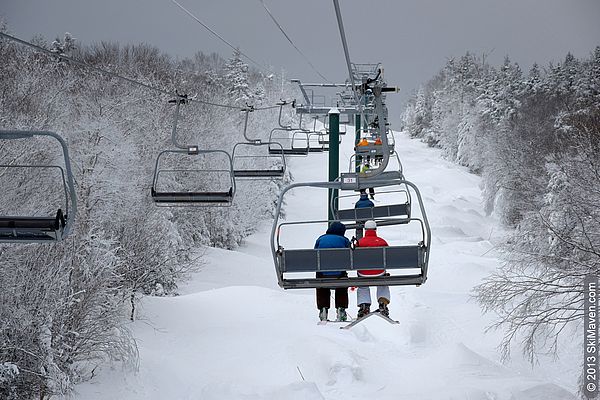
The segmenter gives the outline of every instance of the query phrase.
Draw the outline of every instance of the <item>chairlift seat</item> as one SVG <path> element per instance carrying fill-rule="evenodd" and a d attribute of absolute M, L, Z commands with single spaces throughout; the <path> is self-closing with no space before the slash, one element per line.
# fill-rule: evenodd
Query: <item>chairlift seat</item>
<path fill-rule="evenodd" d="M 209 203 L 223 203 L 225 204 L 233 202 L 233 188 L 231 188 L 225 192 L 157 192 L 153 187 L 151 193 L 153 200 L 157 203 L 200 203 L 204 204 Z"/>
<path fill-rule="evenodd" d="M 282 167 L 278 169 L 271 169 L 273 170 L 266 169 L 262 170 L 260 169 L 244 170 L 242 169 L 234 170 L 234 177 L 239 178 L 249 178 L 272 177 L 283 177 L 284 173 L 284 168 Z"/>
<path fill-rule="evenodd" d="M 308 155 L 309 151 L 309 150 L 308 146 L 307 148 L 283 148 L 285 149 L 277 148 L 269 148 L 269 154 L 281 154 L 295 156 L 304 156 Z"/>
<path fill-rule="evenodd" d="M 66 220 L 60 208 L 54 217 L 34 217 L 12 216 L 4 216 L 0 217 L 0 242 L 18 242 L 29 241 L 33 242 L 46 241 L 62 241 Z"/>

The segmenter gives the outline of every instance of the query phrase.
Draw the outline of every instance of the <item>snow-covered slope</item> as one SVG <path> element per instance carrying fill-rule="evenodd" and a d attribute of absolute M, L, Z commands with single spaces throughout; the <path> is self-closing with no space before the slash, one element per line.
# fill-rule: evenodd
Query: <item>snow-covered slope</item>
<path fill-rule="evenodd" d="M 140 360 L 138 372 L 107 366 L 88 383 L 78 386 L 77 399 L 163 400 L 168 399 L 242 399 L 246 400 L 313 399 L 373 399 L 568 400 L 576 397 L 561 386 L 572 387 L 575 371 L 562 371 L 564 381 L 558 378 L 559 364 L 533 370 L 517 359 L 510 365 L 501 364 L 496 350 L 500 333 L 484 333 L 491 316 L 482 316 L 476 302 L 469 297 L 471 289 L 500 263 L 494 254 L 494 238 L 500 234 L 494 221 L 484 215 L 480 204 L 479 179 L 463 169 L 441 159 L 439 152 L 397 133 L 395 146 L 402 158 L 406 177 L 418 186 L 424 198 L 433 234 L 428 283 L 420 287 L 392 287 L 391 316 L 401 322 L 393 326 L 378 318 L 369 319 L 350 330 L 340 330 L 338 324 L 318 325 L 314 290 L 284 291 L 278 287 L 269 249 L 269 220 L 237 252 L 206 248 L 205 265 L 182 289 L 179 297 L 147 297 L 141 303 L 141 319 L 130 325 L 139 344 Z M 324 218 L 324 198 L 294 192 L 286 207 L 289 219 Z M 326 180 L 327 154 L 291 160 L 291 169 L 296 181 Z M 352 134 L 350 129 L 342 145 L 341 168 L 345 170 L 352 147 Z M 350 315 L 356 315 L 356 294 L 350 292 Z M 303 241 L 314 243 L 314 232 L 306 232 Z"/>

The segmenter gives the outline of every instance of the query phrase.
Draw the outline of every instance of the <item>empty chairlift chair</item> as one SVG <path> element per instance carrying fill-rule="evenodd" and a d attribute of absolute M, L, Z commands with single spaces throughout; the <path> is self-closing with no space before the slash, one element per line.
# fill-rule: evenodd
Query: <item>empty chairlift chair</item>
<path fill-rule="evenodd" d="M 312 132 L 308 134 L 309 153 L 321 153 L 325 151 L 325 146 L 321 141 L 322 134 L 318 132 Z"/>
<path fill-rule="evenodd" d="M 268 142 L 268 152 L 272 155 L 278 155 L 282 153 L 288 156 L 307 156 L 309 151 L 308 136 L 305 130 L 301 129 L 295 129 L 290 125 L 284 125 L 282 122 L 282 114 L 283 106 L 290 104 L 284 101 L 279 103 L 280 109 L 279 107 L 278 127 L 273 128 L 270 132 Z M 302 119 L 300 119 L 299 126 L 300 128 L 302 125 Z"/>
<path fill-rule="evenodd" d="M 291 189 L 305 187 L 341 190 L 357 190 L 367 188 L 360 182 L 347 186 L 341 181 L 335 182 L 319 182 L 291 184 L 281 192 L 272 229 L 271 248 L 279 285 L 285 289 L 314 288 L 328 288 L 358 286 L 369 286 L 420 285 L 426 282 L 431 237 L 430 230 L 420 194 L 416 186 L 409 181 L 402 182 L 413 191 L 419 205 L 420 218 L 411 217 L 407 222 L 414 222 L 421 237 L 412 244 L 399 246 L 393 245 L 386 247 L 318 249 L 310 248 L 288 248 L 283 242 L 282 237 L 287 229 L 294 225 L 320 224 L 324 229 L 330 221 L 301 221 L 280 223 L 279 219 L 285 194 Z M 381 268 L 388 270 L 386 276 L 372 277 L 357 276 L 354 271 Z M 314 273 L 323 271 L 348 271 L 348 277 L 338 278 L 316 278 Z M 370 182 L 369 185 L 386 186 L 391 183 L 382 180 L 377 182 Z M 404 229 L 405 225 L 401 225 L 396 229 Z"/>
<path fill-rule="evenodd" d="M 233 174 L 233 165 L 231 156 L 225 150 L 199 150 L 197 146 L 191 146 L 187 149 L 177 149 L 163 150 L 156 159 L 151 195 L 157 205 L 170 206 L 228 206 L 232 204 L 235 192 L 235 182 Z M 167 160 L 171 156 L 177 160 Z"/>
<path fill-rule="evenodd" d="M 286 165 L 282 144 L 275 142 L 269 142 L 265 143 L 257 142 L 253 143 L 249 142 L 240 142 L 234 146 L 232 155 L 234 171 L 233 172 L 235 178 L 240 178 L 259 179 L 263 178 L 270 179 L 282 179 L 285 173 Z M 256 154 L 256 149 L 262 148 L 265 153 L 261 154 Z M 273 150 L 265 154 L 267 149 L 263 146 L 267 146 Z"/>
<path fill-rule="evenodd" d="M 309 145 L 308 132 L 301 130 L 286 130 L 282 128 L 275 128 L 270 132 L 269 141 L 269 154 L 275 155 L 283 153 L 284 155 L 291 156 L 306 156 L 309 152 Z"/>
<path fill-rule="evenodd" d="M 251 107 L 248 107 L 243 110 L 245 113 L 243 136 L 246 141 L 235 144 L 232 152 L 233 174 L 236 179 L 281 179 L 285 175 L 286 163 L 282 145 L 277 142 L 262 142 L 262 140 L 257 138 L 250 138 L 247 136 L 249 113 L 255 110 Z M 273 151 L 268 151 L 268 149 L 273 149 Z"/>
<path fill-rule="evenodd" d="M 339 130 L 339 134 L 344 136 L 347 132 L 347 125 L 352 124 L 354 120 L 354 114 L 342 113 L 343 114 L 340 114 L 339 124 L 340 122 Z"/>
<path fill-rule="evenodd" d="M 39 243 L 56 242 L 60 241 L 70 234 L 74 224 L 77 207 L 77 201 L 67 145 L 61 136 L 53 132 L 43 131 L 10 131 L 2 130 L 0 134 L 0 140 L 32 139 L 37 136 L 51 137 L 60 143 L 64 159 L 64 167 L 53 165 L 28 165 L 12 163 L 8 165 L 0 165 L 0 168 L 8 170 L 22 169 L 33 170 L 55 170 L 59 171 L 62 183 L 62 187 L 57 197 L 64 197 L 63 205 L 54 212 L 43 216 L 33 215 L 20 216 L 10 215 L 0 215 L 0 242 L 7 243 L 28 243 L 35 242 Z M 9 192 L 15 188 L 4 186 L 2 191 Z M 40 176 L 41 171 L 35 174 Z M 20 199 L 24 202 L 28 199 Z"/>

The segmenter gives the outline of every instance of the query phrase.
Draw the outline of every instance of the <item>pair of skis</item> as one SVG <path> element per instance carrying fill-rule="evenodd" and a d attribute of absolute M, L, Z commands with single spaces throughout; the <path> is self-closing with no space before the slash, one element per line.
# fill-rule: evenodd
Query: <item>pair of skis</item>
<path fill-rule="evenodd" d="M 394 320 L 383 314 L 377 310 L 372 312 L 371 312 L 362 317 L 355 320 L 344 326 L 340 327 L 340 329 L 349 329 L 355 326 L 368 318 L 374 316 L 378 316 L 386 321 L 391 324 L 399 324 L 399 321 Z M 349 321 L 332 321 L 326 320 L 328 321 L 319 321 L 318 324 L 321 325 L 325 325 L 328 323 L 345 323 Z"/>

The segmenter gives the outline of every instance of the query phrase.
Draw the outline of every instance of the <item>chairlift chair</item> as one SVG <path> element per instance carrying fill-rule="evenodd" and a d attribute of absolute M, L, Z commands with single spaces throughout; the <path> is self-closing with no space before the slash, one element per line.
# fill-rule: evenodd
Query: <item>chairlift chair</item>
<path fill-rule="evenodd" d="M 156 204 L 160 206 L 215 206 L 229 206 L 232 204 L 235 192 L 235 181 L 233 171 L 233 164 L 231 156 L 225 150 L 199 150 L 197 146 L 191 146 L 187 149 L 170 149 L 161 151 L 156 161 L 152 186 L 151 191 L 151 195 Z M 180 183 L 171 179 L 171 186 L 166 183 L 161 183 L 161 175 L 172 174 L 178 174 L 182 175 L 187 173 L 194 173 L 199 174 L 206 178 L 226 176 L 226 185 L 213 191 L 193 189 L 194 190 L 179 190 Z M 161 165 L 161 159 L 169 154 L 184 155 L 195 157 L 219 157 L 226 162 L 227 168 L 220 168 L 204 167 L 196 169 L 186 168 L 168 168 Z M 174 182 L 179 184 L 176 188 L 172 188 Z M 162 186 L 166 187 L 170 186 L 171 188 L 166 189 Z"/>
<path fill-rule="evenodd" d="M 290 131 L 279 128 L 275 128 L 271 130 L 268 142 L 271 143 L 268 148 L 270 154 L 274 155 L 282 153 L 287 156 L 306 156 L 309 152 L 309 148 L 308 133 L 303 130 L 295 130 L 291 131 L 291 137 L 290 135 Z M 282 133 L 283 130 L 286 133 Z"/>
<path fill-rule="evenodd" d="M 283 147 L 279 142 L 263 142 L 257 141 L 255 142 L 242 142 L 235 144 L 232 152 L 233 168 L 233 174 L 235 178 L 265 179 L 282 179 L 285 173 L 286 165 Z M 258 155 L 240 154 L 240 149 L 244 147 L 255 148 L 265 146 L 274 151 L 267 151 L 268 154 Z"/>
<path fill-rule="evenodd" d="M 329 135 L 324 133 L 320 133 L 319 137 L 318 138 L 319 144 L 325 145 L 329 145 L 330 143 L 329 139 Z"/>
<path fill-rule="evenodd" d="M 277 142 L 264 142 L 260 139 L 256 138 L 249 138 L 247 134 L 249 113 L 255 110 L 251 106 L 242 110 L 245 114 L 243 132 L 243 136 L 246 141 L 235 144 L 232 152 L 233 172 L 234 178 L 263 179 L 279 179 L 283 178 L 286 167 L 286 163 L 282 145 Z M 248 152 L 252 149 L 263 148 L 267 146 L 266 153 L 260 154 L 250 154 L 241 150 L 245 148 Z M 279 121 L 281 126 L 281 110 L 284 103 L 280 103 L 280 112 Z M 270 152 L 269 149 L 280 150 L 276 152 Z M 284 126 L 283 129 L 288 129 Z"/>
<path fill-rule="evenodd" d="M 397 164 L 397 168 L 392 166 L 388 161 L 386 169 L 383 173 L 388 180 L 397 179 L 404 179 L 403 170 L 403 166 L 397 152 L 394 152 L 390 155 L 389 160 L 394 160 Z M 349 167 L 348 172 L 351 173 L 356 172 L 357 160 L 358 160 L 359 165 L 365 162 L 369 159 L 370 155 L 366 157 L 358 156 L 356 153 L 351 155 L 349 162 Z M 368 170 L 370 171 L 365 172 L 362 179 L 368 179 L 369 175 L 372 170 Z"/>
<path fill-rule="evenodd" d="M 427 276 L 431 233 L 420 193 L 415 185 L 408 181 L 391 181 L 384 178 L 365 183 L 355 179 L 350 183 L 341 180 L 334 182 L 319 182 L 297 183 L 284 188 L 279 197 L 271 234 L 271 248 L 279 285 L 284 289 L 348 287 L 353 286 L 373 286 L 420 285 L 426 282 Z M 420 223 L 421 240 L 417 243 L 409 245 L 381 247 L 320 249 L 308 248 L 292 249 L 286 248 L 280 238 L 289 226 L 304 224 L 327 224 L 333 221 L 296 221 L 280 223 L 281 208 L 285 195 L 290 189 L 308 187 L 336 190 L 360 190 L 371 186 L 380 187 L 399 184 L 405 185 L 413 191 L 418 201 L 421 217 L 401 218 L 406 223 Z M 347 277 L 333 278 L 315 278 L 313 273 L 326 271 L 345 271 L 350 272 Z M 353 271 L 384 268 L 387 272 L 386 276 L 368 277 L 355 275 Z"/>
<path fill-rule="evenodd" d="M 64 208 L 59 208 L 55 214 L 43 216 L 20 216 L 0 215 L 0 243 L 38 243 L 57 242 L 62 240 L 72 232 L 77 210 L 77 201 L 72 170 L 66 143 L 63 138 L 54 132 L 44 131 L 34 131 L 0 130 L 0 140 L 30 139 L 36 136 L 46 136 L 54 138 L 60 143 L 63 154 L 65 167 L 50 165 L 21 165 L 13 164 L 0 166 L 7 169 L 22 168 L 29 168 L 56 169 L 60 170 L 64 195 Z"/>
<path fill-rule="evenodd" d="M 330 137 L 328 131 L 327 133 L 322 131 L 318 133 L 318 140 L 319 144 L 325 145 L 327 147 L 330 143 Z M 341 144 L 342 142 L 342 138 L 338 138 L 338 144 Z"/>
<path fill-rule="evenodd" d="M 341 115 L 340 113 L 340 118 L 339 120 L 340 124 L 347 125 L 353 123 L 353 119 L 354 115 L 353 114 L 343 113 Z"/>
<path fill-rule="evenodd" d="M 339 119 L 340 126 L 339 127 L 339 134 L 344 136 L 347 132 L 347 126 L 353 123 L 354 119 L 354 115 L 352 114 L 345 113 L 341 113 Z"/>
<path fill-rule="evenodd" d="M 321 143 L 320 139 L 322 134 L 318 132 L 308 133 L 309 154 L 310 153 L 321 153 L 325 151 L 325 147 L 323 143 Z"/>

